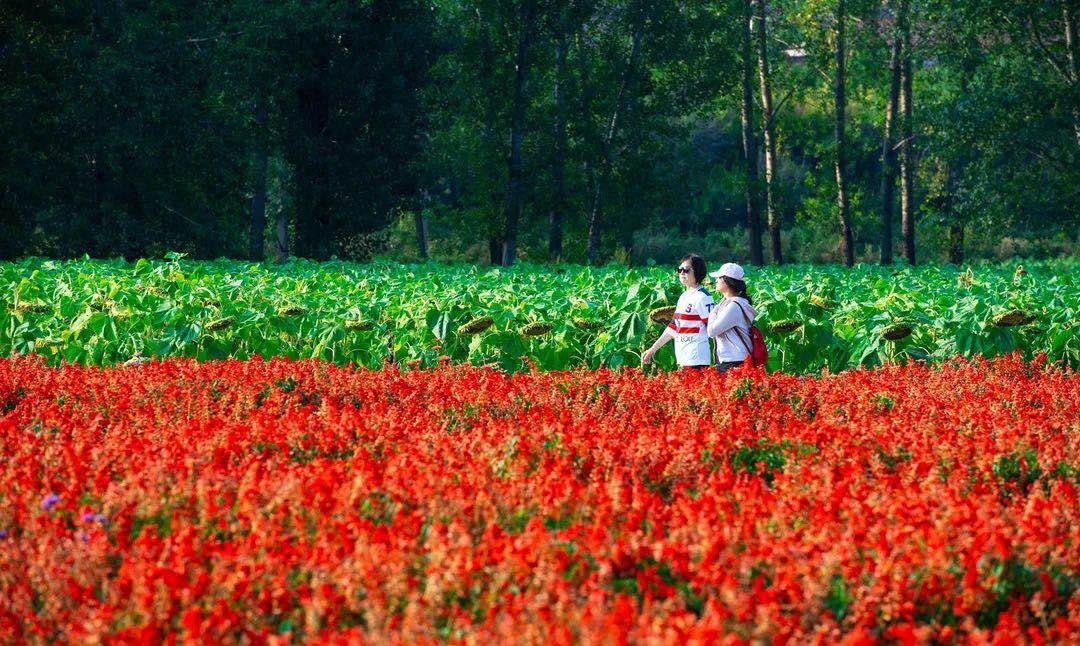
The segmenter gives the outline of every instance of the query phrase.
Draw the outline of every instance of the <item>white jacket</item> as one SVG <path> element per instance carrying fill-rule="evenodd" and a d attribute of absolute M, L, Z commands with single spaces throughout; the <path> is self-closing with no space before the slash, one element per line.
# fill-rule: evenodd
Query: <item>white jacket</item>
<path fill-rule="evenodd" d="M 717 362 L 743 361 L 749 354 L 748 349 L 751 343 L 749 333 L 749 329 L 758 312 L 742 296 L 733 298 L 725 298 L 715 305 L 710 314 L 707 325 L 707 335 L 711 338 L 716 338 L 716 356 Z"/>

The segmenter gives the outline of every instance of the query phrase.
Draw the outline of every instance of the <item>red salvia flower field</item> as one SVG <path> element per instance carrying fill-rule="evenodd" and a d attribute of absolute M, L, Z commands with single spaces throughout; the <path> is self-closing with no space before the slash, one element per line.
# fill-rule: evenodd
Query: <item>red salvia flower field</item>
<path fill-rule="evenodd" d="M 672 642 L 1066 642 L 1080 632 L 1080 380 L 1070 371 L 1008 357 L 805 377 L 755 372 L 644 375 L 634 370 L 515 374 L 460 365 L 424 371 L 355 370 L 313 361 L 163 361 L 135 367 L 48 367 L 33 358 L 0 362 L 0 641 L 261 641 Z"/>

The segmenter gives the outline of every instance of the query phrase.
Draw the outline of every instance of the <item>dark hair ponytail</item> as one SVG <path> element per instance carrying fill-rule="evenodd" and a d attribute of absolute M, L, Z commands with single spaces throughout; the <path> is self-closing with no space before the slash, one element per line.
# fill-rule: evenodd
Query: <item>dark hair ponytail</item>
<path fill-rule="evenodd" d="M 697 254 L 692 253 L 682 258 L 681 262 L 689 261 L 695 276 L 695 280 L 699 285 L 703 283 L 707 275 L 707 267 L 703 258 Z"/>
<path fill-rule="evenodd" d="M 725 276 L 721 276 L 720 279 L 736 294 L 734 295 L 745 299 L 752 304 L 752 299 L 748 293 L 746 284 L 744 281 Z"/>

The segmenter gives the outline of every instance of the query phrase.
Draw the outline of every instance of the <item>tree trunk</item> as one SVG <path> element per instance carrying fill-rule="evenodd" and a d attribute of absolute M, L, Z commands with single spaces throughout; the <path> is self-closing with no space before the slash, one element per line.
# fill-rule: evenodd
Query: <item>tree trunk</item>
<path fill-rule="evenodd" d="M 93 89 L 92 138 L 92 157 L 90 161 L 90 169 L 93 180 L 93 203 L 90 212 L 90 224 L 88 232 L 89 252 L 95 256 L 104 255 L 100 235 L 105 229 L 104 224 L 105 220 L 104 205 L 108 180 L 106 173 L 103 147 L 105 111 L 104 91 L 108 84 L 99 81 Z M 103 46 L 105 24 L 103 0 L 94 0 L 92 7 L 92 33 L 94 68 L 95 72 L 100 71 L 101 50 Z"/>
<path fill-rule="evenodd" d="M 264 247 L 266 224 L 266 209 L 268 156 L 265 131 L 267 120 L 267 113 L 264 101 L 261 97 L 256 100 L 254 112 L 254 118 L 256 126 L 256 144 L 254 164 L 255 175 L 254 180 L 254 188 L 251 204 L 251 216 L 249 242 L 249 259 L 256 261 L 264 259 Z"/>
<path fill-rule="evenodd" d="M 1077 7 L 1076 0 L 1063 0 L 1062 5 L 1066 35 L 1067 54 L 1069 65 L 1068 71 L 1071 77 L 1068 81 L 1074 89 L 1080 81 L 1080 46 L 1077 23 Z M 1074 105 L 1073 109 L 1074 131 L 1079 145 L 1080 143 L 1080 105 L 1076 105 L 1077 100 L 1075 89 L 1073 95 Z"/>
<path fill-rule="evenodd" d="M 288 217 L 285 209 L 278 209 L 275 218 L 275 262 L 282 263 L 286 261 L 289 255 L 288 232 Z"/>
<path fill-rule="evenodd" d="M 315 63 L 311 77 L 303 82 L 296 92 L 302 136 L 308 140 L 302 163 L 296 162 L 294 198 L 296 218 L 293 251 L 296 256 L 322 261 L 329 257 L 329 243 L 337 235 L 336 226 L 341 226 L 329 214 L 330 195 L 333 190 L 329 166 L 332 162 L 327 153 L 334 144 L 327 137 L 332 111 L 330 91 L 325 81 L 330 65 L 326 56 L 320 55 Z"/>
<path fill-rule="evenodd" d="M 631 52 L 626 66 L 623 72 L 616 98 L 614 108 L 602 141 L 602 167 L 596 178 L 591 209 L 589 213 L 587 253 L 589 264 L 596 264 L 599 254 L 600 212 L 604 196 L 605 183 L 609 177 L 613 163 L 612 145 L 623 109 L 623 104 L 630 80 L 636 67 L 640 54 L 640 45 L 643 17 L 639 12 L 638 20 L 633 29 L 631 39 Z"/>
<path fill-rule="evenodd" d="M 890 71 L 890 86 L 882 146 L 881 161 L 882 165 L 881 188 L 881 244 L 880 261 L 882 265 L 890 265 L 893 259 L 893 230 L 894 196 L 897 168 L 897 159 L 893 133 L 896 123 L 901 80 L 901 65 L 902 29 L 901 24 L 906 18 L 908 0 L 900 0 L 893 33 L 893 42 L 891 48 Z"/>
<path fill-rule="evenodd" d="M 777 163 L 777 151 L 774 133 L 775 117 L 772 96 L 767 43 L 766 0 L 758 0 L 757 9 L 758 21 L 757 41 L 760 90 L 762 105 L 765 169 L 765 202 L 768 227 L 770 238 L 772 261 L 776 264 L 782 264 L 780 221 L 775 202 L 775 178 Z"/>
<path fill-rule="evenodd" d="M 502 139 L 497 136 L 497 108 L 495 104 L 494 93 L 487 85 L 482 83 L 482 101 L 484 109 L 483 132 L 483 143 L 485 149 L 494 149 L 500 145 L 496 139 Z M 479 61 L 480 79 L 487 80 L 493 78 L 495 67 L 495 53 L 491 41 L 488 24 L 477 8 L 476 13 L 478 22 L 477 26 L 480 34 L 480 52 Z M 496 233 L 489 236 L 489 260 L 492 265 L 501 265 L 503 261 L 503 238 Z M 503 198 L 493 188 L 490 198 L 491 212 L 495 213 Z M 491 223 L 492 230 L 496 224 Z"/>
<path fill-rule="evenodd" d="M 946 159 L 944 163 L 944 190 L 941 191 L 940 203 L 935 205 L 944 213 L 949 224 L 949 261 L 954 264 L 961 264 L 964 259 L 964 241 L 966 213 L 958 213 L 956 207 L 957 184 L 966 174 L 972 151 L 968 149 L 963 149 L 956 159 Z M 969 57 L 964 57 L 960 65 L 960 74 L 959 96 L 967 96 L 976 65 L 975 61 Z"/>
<path fill-rule="evenodd" d="M 950 262 L 958 265 L 962 263 L 964 259 L 964 224 L 961 222 L 953 222 L 950 226 Z"/>
<path fill-rule="evenodd" d="M 901 63 L 901 92 L 900 103 L 902 128 L 900 148 L 901 186 L 901 215 L 905 257 L 910 265 L 916 265 L 913 182 L 914 162 L 912 142 L 912 61 L 910 23 L 909 17 L 905 16 L 901 29 L 901 36 L 903 40 Z"/>
<path fill-rule="evenodd" d="M 763 265 L 763 258 L 759 209 L 759 187 L 757 161 L 757 146 L 753 126 L 753 61 L 751 57 L 751 25 L 753 18 L 752 0 L 743 0 L 742 43 L 742 98 L 741 113 L 742 153 L 746 177 L 745 194 L 747 228 L 749 239 L 750 262 L 754 265 Z"/>
<path fill-rule="evenodd" d="M 416 233 L 419 252 L 421 258 L 427 260 L 429 256 L 428 245 L 428 224 L 427 219 L 422 209 L 418 209 L 414 215 L 414 222 Z"/>
<path fill-rule="evenodd" d="M 595 91 L 595 87 L 589 84 L 589 67 L 586 60 L 585 48 L 580 31 L 575 37 L 578 49 L 581 53 L 578 57 L 578 70 L 581 98 L 581 136 L 587 145 L 595 143 L 597 138 L 591 117 L 592 113 L 592 101 Z M 597 184 L 597 176 L 596 165 L 589 155 L 585 155 L 582 164 L 582 173 L 585 178 L 587 194 L 594 194 Z M 590 241 L 587 245 L 587 255 L 589 254 L 588 245 L 593 243 L 598 249 L 599 241 L 598 231 L 595 243 L 591 242 L 594 228 L 593 220 L 588 219 Z"/>
<path fill-rule="evenodd" d="M 141 186 L 135 182 L 139 177 L 135 170 L 135 153 L 126 152 L 119 155 L 119 164 L 117 176 L 115 197 L 119 203 L 124 205 L 125 209 L 129 216 L 130 233 L 122 243 L 123 247 L 121 251 L 126 259 L 133 260 L 145 255 L 149 242 L 148 224 L 151 220 L 147 211 Z M 191 223 L 190 219 L 186 220 Z"/>
<path fill-rule="evenodd" d="M 844 263 L 848 268 L 854 265 L 853 237 L 846 191 L 846 175 L 845 170 L 846 154 L 845 131 L 845 17 L 844 0 L 837 0 L 836 9 L 836 72 L 834 93 L 835 107 L 835 137 L 836 141 L 835 170 L 837 186 L 837 200 L 841 230 L 841 241 Z"/>
<path fill-rule="evenodd" d="M 549 214 L 549 260 L 558 261 L 562 255 L 563 223 L 566 211 L 565 162 L 567 134 L 565 111 L 565 98 L 567 43 L 564 23 L 560 22 L 560 31 L 555 40 L 556 52 L 556 68 L 554 86 L 555 120 L 554 133 L 554 151 L 552 165 L 552 173 L 554 197 L 552 208 Z"/>
<path fill-rule="evenodd" d="M 313 247 L 315 234 L 320 233 L 324 235 L 329 233 L 311 222 L 314 217 L 312 213 L 316 210 L 315 184 L 305 164 L 296 163 L 293 190 L 294 194 L 293 203 L 295 211 L 294 236 L 292 243 L 292 253 L 299 257 L 317 259 Z M 316 154 L 310 157 L 315 158 Z"/>
<path fill-rule="evenodd" d="M 626 265 L 631 265 L 634 243 L 634 228 L 631 226 L 622 226 L 619 231 L 618 240 L 624 254 Z M 637 202 L 637 195 L 627 191 L 623 191 L 622 215 L 631 222 L 636 222 L 636 211 L 641 206 Z"/>
<path fill-rule="evenodd" d="M 516 257 L 517 229 L 522 210 L 522 195 L 523 167 L 521 146 L 523 134 L 525 103 L 525 88 L 528 72 L 528 50 L 531 44 L 533 16 L 528 3 L 523 3 L 520 12 L 521 23 L 515 62 L 516 73 L 514 95 L 511 116 L 510 147 L 508 159 L 508 199 L 505 226 L 505 237 L 502 264 L 506 266 L 514 265 Z"/>
<path fill-rule="evenodd" d="M 590 264 L 596 264 L 599 256 L 600 233 L 599 226 L 599 205 L 603 197 L 603 192 L 604 172 L 595 176 L 593 196 L 593 203 L 589 213 L 588 224 L 587 251 L 587 259 Z"/>

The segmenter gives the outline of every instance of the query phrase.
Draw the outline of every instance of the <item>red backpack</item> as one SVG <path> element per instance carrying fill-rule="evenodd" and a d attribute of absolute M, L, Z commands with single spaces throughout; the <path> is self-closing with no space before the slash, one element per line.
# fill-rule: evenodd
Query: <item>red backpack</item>
<path fill-rule="evenodd" d="M 749 326 L 749 344 L 743 337 L 743 333 L 737 325 L 733 328 L 746 349 L 753 366 L 757 367 L 761 367 L 765 366 L 768 356 L 768 352 L 763 335 L 758 327 L 752 323 L 742 304 L 732 298 L 732 301 L 739 306 Z"/>

